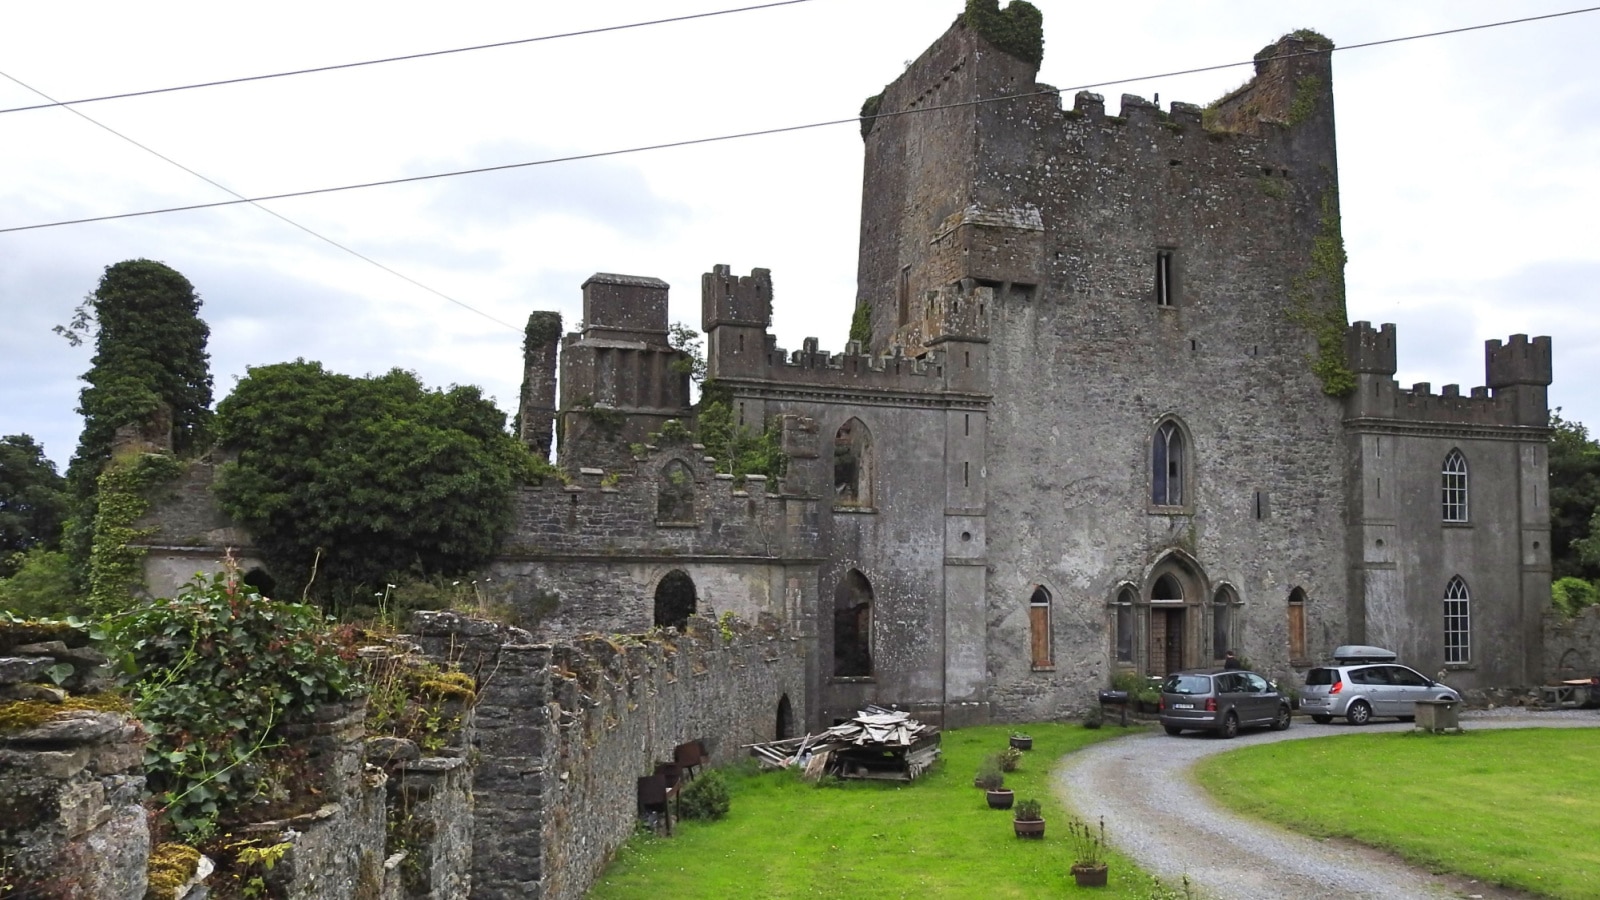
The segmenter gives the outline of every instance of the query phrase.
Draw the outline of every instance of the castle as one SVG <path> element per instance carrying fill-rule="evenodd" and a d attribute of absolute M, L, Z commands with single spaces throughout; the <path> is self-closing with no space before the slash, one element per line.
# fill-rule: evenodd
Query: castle
<path fill-rule="evenodd" d="M 790 704 L 776 701 L 774 732 L 830 723 L 869 703 L 898 704 L 943 725 L 1057 717 L 1083 710 L 1114 675 L 1216 665 L 1231 647 L 1261 671 L 1290 679 L 1343 643 L 1377 643 L 1462 690 L 1528 685 L 1544 679 L 1542 618 L 1550 597 L 1547 455 L 1550 338 L 1487 342 L 1485 387 L 1397 385 L 1395 328 L 1346 322 L 1330 46 L 1311 32 L 1286 36 L 1258 54 L 1254 79 L 1207 108 L 1124 96 L 1114 116 L 1099 95 L 1079 92 L 1069 108 L 1037 76 L 1037 56 L 998 46 L 963 16 L 863 112 L 865 157 L 855 335 L 841 352 L 779 349 L 768 329 L 775 297 L 769 272 L 716 266 L 701 282 L 708 374 L 742 427 L 780 431 L 785 477 L 734 479 L 671 423 L 691 417 L 689 378 L 668 336 L 667 285 L 653 278 L 598 274 L 583 284 L 583 326 L 564 336 L 555 313 L 535 313 L 529 323 L 519 427 L 535 452 L 557 451 L 575 480 L 523 488 L 514 532 L 492 567 L 519 607 L 551 634 L 640 630 L 710 610 L 782 620 L 804 648 L 803 724 L 785 720 Z M 167 580 L 184 553 L 151 551 L 150 581 Z"/>

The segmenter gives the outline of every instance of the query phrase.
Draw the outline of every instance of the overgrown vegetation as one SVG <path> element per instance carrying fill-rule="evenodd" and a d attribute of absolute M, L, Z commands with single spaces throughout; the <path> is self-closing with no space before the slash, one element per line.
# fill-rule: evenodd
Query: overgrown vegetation
<path fill-rule="evenodd" d="M 716 770 L 707 770 L 695 777 L 681 790 L 678 801 L 679 814 L 685 819 L 698 820 L 716 820 L 725 817 L 730 812 L 731 802 L 728 785 L 722 774 Z"/>
<path fill-rule="evenodd" d="M 1312 51 L 1331 51 L 1336 48 L 1334 42 L 1314 29 L 1306 28 L 1299 28 L 1287 34 L 1283 38 L 1295 38 L 1304 41 Z M 1264 47 L 1255 54 L 1254 61 L 1259 62 L 1276 56 L 1279 43 L 1284 39 L 1282 38 Z"/>
<path fill-rule="evenodd" d="M 875 124 L 876 118 L 881 108 L 884 92 L 880 92 L 869 97 L 864 101 L 860 111 L 860 129 L 863 140 L 869 135 Z"/>
<path fill-rule="evenodd" d="M 1315 75 L 1306 75 L 1296 80 L 1295 89 L 1287 115 L 1287 125 L 1296 126 L 1305 120 L 1315 111 L 1318 98 L 1320 97 L 1323 85 L 1321 78 Z"/>
<path fill-rule="evenodd" d="M 137 520 L 148 511 L 154 492 L 180 475 L 184 464 L 165 453 L 134 453 L 112 459 L 97 479 L 94 527 L 89 559 L 87 604 L 91 610 L 101 614 L 114 613 L 128 606 L 135 592 L 143 583 L 143 561 L 147 551 L 132 544 L 150 534 L 149 530 L 135 527 Z"/>
<path fill-rule="evenodd" d="M 1331 188 L 1321 197 L 1321 214 L 1319 230 L 1312 243 L 1310 264 L 1304 272 L 1292 279 L 1289 292 L 1293 308 L 1290 314 L 1292 320 L 1306 329 L 1316 340 L 1316 350 L 1311 361 L 1311 369 L 1321 383 L 1324 394 L 1337 398 L 1346 397 L 1357 388 L 1356 379 L 1345 358 L 1344 339 L 1348 327 L 1345 290 L 1345 266 L 1347 259 L 1343 241 L 1336 192 Z"/>
<path fill-rule="evenodd" d="M 857 307 L 852 316 L 849 332 L 848 340 L 860 342 L 864 351 L 869 349 L 872 341 L 872 327 L 871 306 L 865 303 L 860 303 Z"/>
<path fill-rule="evenodd" d="M 997 48 L 1018 59 L 1037 67 L 1042 63 L 1044 38 L 1041 11 L 1026 0 L 1011 0 L 1002 11 L 997 0 L 968 0 L 963 14 L 966 25 Z"/>
<path fill-rule="evenodd" d="M 52 549 L 58 546 L 68 506 L 65 478 L 57 474 L 54 464 L 44 455 L 43 448 L 27 434 L 0 436 L 0 580 L 14 575 L 22 565 L 23 555 L 34 548 Z"/>
<path fill-rule="evenodd" d="M 745 768 L 727 772 L 732 804 L 728 817 L 716 822 L 686 821 L 670 839 L 645 833 L 632 838 L 590 892 L 596 900 L 700 898 L 711 896 L 763 897 L 784 900 L 819 896 L 858 898 L 1021 898 L 1061 896 L 1073 892 L 1070 848 L 1063 837 L 1023 842 L 1014 836 L 1012 813 L 988 809 L 983 794 L 972 787 L 972 773 L 982 758 L 1005 747 L 1011 726 L 988 726 L 944 732 L 942 761 L 914 782 L 835 781 L 821 791 L 792 771 L 761 774 Z M 1053 788 L 1049 762 L 1088 744 L 1135 731 L 1111 727 L 1096 732 L 1060 723 L 1028 724 L 1035 745 L 1028 762 L 1011 780 L 1019 796 L 1037 798 L 1046 821 L 1063 823 L 1067 818 Z M 1114 851 L 1108 854 L 1113 874 L 1103 897 L 1144 900 L 1178 896 Z"/>
<path fill-rule="evenodd" d="M 83 613 L 85 609 L 79 598 L 76 581 L 69 558 L 63 551 L 35 547 L 24 554 L 17 554 L 12 558 L 18 569 L 9 578 L 0 578 L 0 609 L 9 610 L 24 616 L 49 618 Z"/>
<path fill-rule="evenodd" d="M 707 371 L 707 364 L 700 332 L 681 322 L 673 322 L 669 327 L 668 339 L 670 346 L 684 354 L 674 359 L 669 364 L 670 371 L 689 375 L 692 382 L 698 384 L 704 382 Z"/>
<path fill-rule="evenodd" d="M 469 674 L 444 669 L 433 663 L 401 656 L 369 660 L 364 663 L 365 679 L 369 687 L 366 708 L 366 730 L 369 735 L 395 737 L 413 741 L 425 755 L 437 755 L 454 742 L 460 731 L 465 711 L 476 701 L 476 684 Z"/>
<path fill-rule="evenodd" d="M 411 373 L 396 369 L 382 376 L 359 378 L 328 372 L 319 363 L 302 361 L 253 368 L 218 409 L 217 428 L 222 445 L 238 457 L 221 469 L 216 490 L 222 509 L 252 532 L 283 594 L 297 596 L 316 578 L 319 594 L 335 608 L 347 598 L 361 597 L 407 573 L 420 577 L 467 572 L 488 560 L 509 525 L 515 485 L 551 470 L 505 430 L 505 416 L 473 386 L 430 391 Z"/>
<path fill-rule="evenodd" d="M 1256 745 L 1201 761 L 1193 778 L 1229 807 L 1320 838 L 1345 838 L 1396 853 L 1416 864 L 1550 897 L 1594 897 L 1600 856 L 1592 838 L 1592 806 L 1583 799 L 1600 796 L 1600 771 L 1592 764 L 1600 750 L 1600 730 L 1582 728 L 1473 731 L 1450 737 L 1408 734 L 1367 734 Z"/>
<path fill-rule="evenodd" d="M 696 435 L 708 454 L 716 459 L 718 471 L 732 474 L 736 480 L 752 474 L 765 475 L 772 480 L 783 476 L 787 460 L 782 450 L 781 425 L 776 418 L 769 420 L 759 432 L 735 423 L 730 396 L 712 382 L 703 387 L 696 417 Z"/>
<path fill-rule="evenodd" d="M 160 599 L 108 617 L 104 625 L 137 716 L 151 735 L 144 758 L 148 784 L 163 818 L 188 841 L 216 835 L 219 822 L 251 819 L 253 814 L 278 813 L 291 799 L 291 788 L 307 792 L 314 801 L 316 779 L 307 759 L 284 742 L 283 726 L 308 719 L 318 706 L 356 696 L 360 689 L 349 650 L 337 645 L 322 614 L 307 605 L 270 601 L 239 581 L 233 570 L 188 583 L 173 599 Z"/>
<path fill-rule="evenodd" d="M 1596 528 L 1595 515 L 1600 509 L 1600 443 L 1592 439 L 1585 425 L 1562 417 L 1559 408 L 1551 414 L 1552 435 L 1548 458 L 1551 526 L 1551 554 L 1553 573 L 1556 579 L 1572 577 L 1595 583 L 1600 577 L 1600 542 L 1593 536 L 1600 533 Z"/>

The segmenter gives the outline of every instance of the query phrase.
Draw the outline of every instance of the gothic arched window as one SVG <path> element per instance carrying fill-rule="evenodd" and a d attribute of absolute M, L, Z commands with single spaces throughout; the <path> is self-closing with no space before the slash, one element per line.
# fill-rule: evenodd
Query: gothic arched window
<path fill-rule="evenodd" d="M 672 460 L 663 468 L 658 488 L 657 521 L 663 523 L 690 523 L 694 521 L 694 496 L 695 486 L 692 472 L 682 460 Z"/>
<path fill-rule="evenodd" d="M 1442 485 L 1442 519 L 1446 522 L 1468 522 L 1468 471 L 1464 456 L 1459 449 L 1452 449 L 1443 462 L 1441 473 Z"/>
<path fill-rule="evenodd" d="M 843 424 L 836 434 L 834 445 L 834 479 L 835 493 L 834 506 L 872 507 L 873 503 L 872 485 L 873 467 L 870 432 L 858 418 L 852 418 Z"/>
<path fill-rule="evenodd" d="M 1178 424 L 1172 420 L 1165 420 L 1158 426 L 1153 436 L 1151 450 L 1151 503 L 1157 506 L 1182 506 L 1186 504 L 1185 483 L 1186 457 L 1184 435 Z"/>
<path fill-rule="evenodd" d="M 873 591 L 869 581 L 859 570 L 851 569 L 840 582 L 835 593 L 834 624 L 834 676 L 839 677 L 865 677 L 873 674 L 871 644 Z"/>
<path fill-rule="evenodd" d="M 1053 666 L 1051 634 L 1051 595 L 1043 586 L 1035 588 L 1029 600 L 1029 613 L 1032 667 L 1037 668 L 1048 668 Z"/>
<path fill-rule="evenodd" d="M 1468 588 L 1463 579 L 1456 575 L 1448 583 L 1443 601 L 1445 650 L 1444 661 L 1448 664 L 1464 664 L 1470 662 L 1470 596 Z"/>
<path fill-rule="evenodd" d="M 1296 587 L 1291 592 L 1287 600 L 1289 654 L 1291 662 L 1299 661 L 1307 659 L 1306 620 L 1305 613 L 1306 595 L 1303 589 Z"/>

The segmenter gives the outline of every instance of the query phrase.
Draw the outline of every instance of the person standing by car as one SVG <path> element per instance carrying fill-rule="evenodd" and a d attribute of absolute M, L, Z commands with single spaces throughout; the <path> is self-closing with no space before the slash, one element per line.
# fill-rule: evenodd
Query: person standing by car
<path fill-rule="evenodd" d="M 1240 670 L 1244 668 L 1241 660 L 1239 659 L 1234 650 L 1230 649 L 1225 652 L 1224 670 Z"/>

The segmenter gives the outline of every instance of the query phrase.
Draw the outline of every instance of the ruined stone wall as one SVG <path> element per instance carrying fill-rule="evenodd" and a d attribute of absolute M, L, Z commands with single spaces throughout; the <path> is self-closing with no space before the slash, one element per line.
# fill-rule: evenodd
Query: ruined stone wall
<path fill-rule="evenodd" d="M 1541 681 L 1545 682 L 1594 677 L 1600 674 L 1600 606 L 1592 606 L 1569 619 L 1553 611 L 1543 617 L 1543 669 Z"/>
<path fill-rule="evenodd" d="M 581 898 L 634 828 L 637 812 L 636 779 L 670 758 L 675 745 L 695 738 L 706 741 L 715 765 L 740 757 L 739 744 L 773 738 L 780 698 L 787 696 L 798 721 L 804 721 L 804 644 L 776 627 L 737 627 L 729 640 L 719 624 L 692 618 L 689 633 L 653 640 L 592 636 L 561 644 L 500 643 L 517 635 L 463 625 L 460 620 L 440 616 L 431 623 L 413 623 L 429 652 L 449 652 L 479 674 L 482 685 L 476 715 L 476 747 L 480 761 L 476 772 L 472 896 L 480 898 Z"/>
<path fill-rule="evenodd" d="M 213 490 L 218 468 L 224 461 L 215 452 L 186 462 L 183 473 L 171 484 L 157 490 L 152 496 L 150 510 L 134 524 L 135 528 L 149 531 L 139 544 L 148 548 L 144 563 L 144 586 L 150 596 L 171 597 L 198 572 L 210 574 L 220 571 L 224 552 L 231 549 L 243 572 L 263 564 L 252 548 L 253 540 L 248 532 L 225 515 L 217 504 Z"/>

